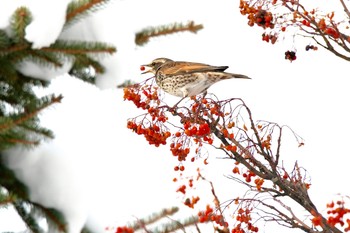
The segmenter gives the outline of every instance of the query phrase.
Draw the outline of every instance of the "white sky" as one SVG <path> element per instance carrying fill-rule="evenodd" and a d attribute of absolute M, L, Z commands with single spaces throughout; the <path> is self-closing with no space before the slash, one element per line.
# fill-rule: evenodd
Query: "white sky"
<path fill-rule="evenodd" d="M 349 194 L 350 188 L 343 184 L 347 176 L 348 154 L 346 147 L 348 143 L 349 120 L 348 102 L 350 95 L 348 88 L 348 63 L 323 50 L 305 52 L 304 47 L 308 42 L 297 44 L 297 60 L 291 63 L 284 59 L 284 52 L 293 48 L 292 38 L 274 46 L 261 41 L 261 29 L 248 27 L 246 18 L 240 15 L 237 2 L 228 0 L 213 1 L 209 0 L 178 0 L 170 5 L 158 0 L 144 1 L 130 0 L 126 1 L 114 1 L 103 10 L 95 14 L 93 19 L 88 19 L 70 30 L 62 38 L 69 38 L 105 41 L 116 44 L 118 51 L 115 56 L 104 61 L 110 70 L 100 79 L 100 86 L 105 88 L 128 79 L 140 81 L 145 77 L 140 75 L 139 66 L 157 57 L 166 57 L 176 60 L 183 60 L 230 66 L 228 71 L 249 75 L 253 80 L 230 80 L 215 84 L 209 90 L 221 98 L 240 97 L 248 104 L 256 120 L 267 120 L 288 125 L 305 139 L 305 147 L 288 151 L 282 158 L 289 161 L 298 160 L 300 165 L 307 169 L 312 179 L 310 195 L 321 210 L 338 193 Z M 66 213 L 71 223 L 71 232 L 76 233 L 88 217 L 102 226 L 110 224 L 124 224 L 124 220 L 134 216 L 141 217 L 161 208 L 180 204 L 181 200 L 174 191 L 177 186 L 172 183 L 173 169 L 176 163 L 167 147 L 156 148 L 149 146 L 143 138 L 126 129 L 126 119 L 137 115 L 132 103 L 124 102 L 122 90 L 110 89 L 102 90 L 66 76 L 61 76 L 52 81 L 51 90 L 64 95 L 63 103 L 42 114 L 42 122 L 56 132 L 56 139 L 26 155 L 13 155 L 13 165 L 32 189 L 32 198 L 60 209 Z M 137 47 L 134 43 L 134 33 L 144 27 L 188 20 L 203 23 L 205 28 L 197 34 L 185 33 L 155 39 L 143 47 Z M 218 179 L 218 190 L 222 190 L 223 199 L 237 196 L 230 181 L 223 179 L 223 174 L 230 174 L 232 166 L 223 161 L 215 160 L 213 156 L 209 161 L 213 167 L 207 174 Z M 0 231 L 6 231 L 22 229 L 10 221 L 2 221 L 9 213 L 3 210 L 0 214 Z M 48 22 L 35 29 L 42 34 L 59 23 L 54 15 L 46 15 Z M 167 95 L 165 99 L 172 103 L 178 99 Z M 285 146 L 295 145 L 286 141 Z M 0 7 L 1 14 L 5 8 Z M 53 9 L 52 14 L 59 13 Z M 105 81 L 106 77 L 113 82 Z"/>

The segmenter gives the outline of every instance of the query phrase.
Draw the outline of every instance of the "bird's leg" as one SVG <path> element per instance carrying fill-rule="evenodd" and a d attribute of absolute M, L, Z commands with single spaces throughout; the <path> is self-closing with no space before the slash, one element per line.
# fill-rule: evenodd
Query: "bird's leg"
<path fill-rule="evenodd" d="M 203 93 L 202 98 L 203 100 L 207 94 L 207 90 L 206 89 Z"/>
<path fill-rule="evenodd" d="M 182 90 L 183 96 L 172 108 L 173 109 L 175 109 L 179 103 L 183 101 L 187 96 L 188 98 L 188 91 L 185 89 Z"/>
<path fill-rule="evenodd" d="M 172 107 L 172 109 L 176 108 L 179 103 L 183 101 L 182 100 L 186 98 L 187 96 L 183 97 Z"/>

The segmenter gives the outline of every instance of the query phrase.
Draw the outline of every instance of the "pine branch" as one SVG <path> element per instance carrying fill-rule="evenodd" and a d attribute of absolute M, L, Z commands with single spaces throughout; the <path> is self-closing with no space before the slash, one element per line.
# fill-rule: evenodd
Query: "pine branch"
<path fill-rule="evenodd" d="M 16 63 L 17 63 L 21 62 L 25 60 L 34 62 L 43 66 L 50 66 L 50 65 L 55 68 L 61 68 L 64 62 L 64 59 L 68 60 L 69 57 L 64 57 L 57 53 L 49 53 L 44 51 L 43 49 L 39 50 L 33 50 L 29 49 L 18 54 L 14 54 L 8 58 L 11 59 L 10 57 L 15 57 L 11 60 Z"/>
<path fill-rule="evenodd" d="M 88 228 L 89 227 L 84 226 L 80 233 L 95 233 Z"/>
<path fill-rule="evenodd" d="M 18 197 L 22 199 L 28 199 L 28 189 L 22 182 L 18 180 L 14 172 L 4 165 L 2 159 L 3 154 L 0 154 L 0 188 L 5 189 L 8 193 L 8 195 L 13 197 L 15 201 Z"/>
<path fill-rule="evenodd" d="M 141 219 L 139 219 L 133 223 L 131 225 L 134 230 L 142 229 L 147 225 L 153 224 L 154 223 L 167 216 L 175 214 L 180 209 L 177 207 L 171 207 L 173 208 L 164 209 L 157 213 L 154 213 L 152 214 L 148 217 Z"/>
<path fill-rule="evenodd" d="M 19 200 L 16 201 L 12 204 L 19 215 L 23 220 L 28 228 L 34 233 L 43 233 L 43 231 L 38 224 L 36 220 L 36 219 L 26 210 L 30 208 L 29 205 L 26 206 L 27 203 L 23 201 Z"/>
<path fill-rule="evenodd" d="M 44 66 L 60 67 L 67 61 L 73 61 L 73 65 L 71 72 L 83 80 L 92 83 L 95 81 L 94 73 L 102 73 L 106 70 L 99 62 L 92 58 L 102 54 L 110 54 L 116 51 L 114 47 L 104 43 L 94 42 L 65 41 L 59 40 L 49 47 L 44 48 L 37 50 L 31 48 L 29 43 L 24 40 L 24 31 L 26 26 L 30 21 L 30 12 L 25 8 L 20 8 L 12 15 L 12 28 L 15 38 L 9 37 L 4 31 L 0 31 L 0 118 L 0 148 L 5 149 L 17 144 L 28 145 L 37 145 L 41 139 L 33 136 L 41 134 L 46 137 L 52 137 L 52 132 L 38 126 L 38 121 L 36 114 L 51 101 L 55 102 L 59 102 L 60 97 L 49 96 L 39 99 L 31 89 L 35 86 L 44 86 L 48 84 L 25 76 L 17 71 L 17 67 L 19 63 L 25 61 L 34 62 Z M 97 6 L 100 1 L 80 1 L 79 4 L 83 4 L 92 3 L 88 6 Z M 93 72 L 86 72 L 91 70 Z"/>
<path fill-rule="evenodd" d="M 0 207 L 2 206 L 6 206 L 10 204 L 16 200 L 15 196 L 10 194 L 7 190 L 0 185 Z"/>
<path fill-rule="evenodd" d="M 105 71 L 105 70 L 104 66 L 99 63 L 99 62 L 88 56 L 81 54 L 83 55 L 79 55 L 75 56 L 75 61 L 73 65 L 72 70 L 74 69 L 79 70 L 88 69 L 92 68 L 94 72 L 99 73 L 104 73 Z"/>
<path fill-rule="evenodd" d="M 95 73 L 101 73 L 105 72 L 105 68 L 97 60 L 98 56 L 102 56 L 106 54 L 112 54 L 116 52 L 116 48 L 114 46 L 99 42 L 71 41 L 58 40 L 49 47 L 38 49 L 32 49 L 29 42 L 24 39 L 25 26 L 30 22 L 30 12 L 25 8 L 20 8 L 12 15 L 12 30 L 16 30 L 15 34 L 15 38 L 9 37 L 4 31 L 0 30 L 0 65 L 2 68 L 0 71 L 0 79 L 4 79 L 7 84 L 9 80 L 15 81 L 19 79 L 19 75 L 17 71 L 17 65 L 23 62 L 33 62 L 43 66 L 52 66 L 52 68 L 60 68 L 64 63 L 73 61 L 73 66 L 70 73 L 81 79 L 90 83 L 94 83 L 95 79 Z M 84 12 L 99 8 L 99 6 L 106 3 L 108 1 L 96 0 L 83 0 L 81 1 L 74 1 L 71 6 L 72 14 L 77 15 Z M 6 96 L 3 96 L 10 105 L 18 100 L 10 99 Z M 16 85 L 13 81 L 9 86 Z M 92 74 L 86 71 L 93 70 Z M 17 89 L 20 94 L 22 89 Z M 0 98 L 2 94 L 0 90 Z M 1 110 L 1 102 L 0 107 Z"/>
<path fill-rule="evenodd" d="M 112 54 L 116 52 L 116 48 L 110 45 L 104 44 L 106 43 L 95 42 L 73 41 L 69 41 L 57 40 L 56 42 L 49 47 L 43 48 L 40 50 L 42 51 L 54 53 L 61 53 L 69 55 L 82 54 L 103 54 L 105 53 Z"/>
<path fill-rule="evenodd" d="M 184 220 L 172 220 L 172 222 L 163 224 L 158 227 L 152 229 L 151 232 L 154 233 L 167 233 L 176 232 L 181 230 L 181 231 L 185 232 L 185 228 L 192 226 L 196 226 L 196 225 L 198 222 L 198 218 L 196 217 L 190 217 Z"/>
<path fill-rule="evenodd" d="M 6 89 L 2 86 L 9 85 L 10 85 L 15 82 L 18 78 L 17 72 L 13 64 L 10 60 L 3 58 L 0 57 L 0 68 L 1 66 L 0 73 L 0 96 L 7 92 L 9 88 Z"/>
<path fill-rule="evenodd" d="M 39 135 L 46 137 L 53 138 L 52 132 L 48 130 L 37 125 L 37 116 L 42 110 L 47 108 L 56 103 L 59 103 L 63 97 L 62 96 L 54 97 L 51 98 L 45 97 L 40 101 L 39 106 L 31 111 L 25 111 L 19 114 L 15 113 L 0 118 L 0 149 L 4 150 L 16 144 L 20 144 L 28 146 L 33 145 L 37 145 L 40 141 Z"/>
<path fill-rule="evenodd" d="M 197 33 L 199 30 L 203 29 L 203 25 L 201 24 L 195 24 L 193 20 L 187 23 L 188 24 L 177 23 L 155 27 L 150 27 L 143 30 L 135 34 L 135 43 L 140 46 L 145 44 L 149 42 L 150 38 L 155 37 L 167 35 L 175 33 L 188 31 L 193 33 Z"/>
<path fill-rule="evenodd" d="M 0 49 L 5 48 L 9 46 L 10 46 L 10 38 L 9 38 L 4 30 L 0 30 Z M 1 52 L 0 55 L 1 57 Z"/>
<path fill-rule="evenodd" d="M 125 80 L 124 82 L 118 85 L 117 84 L 117 88 L 126 88 L 136 84 L 136 82 L 131 80 Z"/>
<path fill-rule="evenodd" d="M 77 20 L 85 16 L 89 13 L 94 12 L 98 10 L 103 6 L 108 3 L 109 0 L 79 0 L 77 1 L 72 1 L 68 6 L 67 10 L 65 27 L 69 26 L 72 22 Z"/>
<path fill-rule="evenodd" d="M 49 229 L 53 229 L 57 230 L 61 232 L 67 232 L 67 223 L 62 213 L 52 208 L 47 208 L 37 203 L 31 203 L 33 206 L 33 211 L 35 211 L 35 214 L 39 215 L 40 217 L 44 217 L 47 221 L 49 228 Z"/>
<path fill-rule="evenodd" d="M 40 111 L 41 111 L 46 108 L 55 103 L 60 103 L 63 97 L 63 96 L 59 95 L 61 96 L 55 97 L 53 98 L 51 102 L 50 102 L 46 105 L 42 106 L 34 111 L 32 112 L 23 114 L 19 117 L 13 121 L 6 124 L 0 125 L 0 132 L 3 131 L 7 130 L 10 128 L 14 127 L 15 125 L 19 125 L 28 120 L 38 115 Z"/>
<path fill-rule="evenodd" d="M 95 83 L 96 77 L 95 73 L 98 73 L 92 68 L 79 68 L 73 67 L 69 72 L 70 75 L 82 80 L 83 81 L 88 83 L 93 84 Z"/>
<path fill-rule="evenodd" d="M 0 49 L 0 57 L 3 56 L 5 56 L 11 53 L 12 53 L 25 50 L 30 48 L 30 44 L 29 43 L 23 44 L 14 44 L 13 40 L 11 38 L 10 41 L 8 44 L 8 46 Z"/>
<path fill-rule="evenodd" d="M 101 65 L 101 64 L 90 57 L 86 55 L 82 54 L 81 55 L 77 55 L 76 54 L 74 63 L 69 73 L 69 74 L 89 83 L 94 84 L 96 79 L 96 74 L 100 74 L 105 72 L 105 67 Z"/>
<path fill-rule="evenodd" d="M 14 33 L 13 36 L 15 43 L 20 43 L 20 44 L 25 42 L 24 35 L 25 37 L 25 29 L 27 25 L 31 22 L 32 18 L 30 11 L 25 7 L 19 7 L 15 12 L 12 17 L 10 21 L 11 28 Z"/>
<path fill-rule="evenodd" d="M 198 222 L 198 217 L 190 217 L 183 220 L 179 220 L 171 219 L 169 216 L 173 215 L 178 212 L 179 208 L 177 207 L 171 207 L 173 208 L 164 209 L 157 213 L 154 213 L 147 217 L 146 218 L 138 219 L 129 225 L 128 229 L 133 229 L 134 231 L 143 230 L 144 232 L 161 233 L 166 233 L 175 232 L 179 230 L 185 231 L 185 228 L 192 226 L 196 226 Z M 169 219 L 169 221 L 160 225 L 156 223 L 160 221 L 165 218 Z M 159 226 L 153 228 L 149 230 L 147 229 L 150 224 L 156 224 Z"/>
<path fill-rule="evenodd" d="M 67 224 L 65 219 L 61 213 L 56 210 L 51 208 L 47 208 L 38 203 L 34 203 L 28 200 L 28 194 L 27 187 L 17 179 L 14 172 L 6 167 L 1 162 L 1 155 L 0 158 L 0 195 L 0 205 L 12 204 L 27 226 L 32 232 L 42 232 L 42 230 L 37 224 L 37 219 L 45 218 L 47 221 L 49 229 L 56 229 L 61 232 L 65 232 L 68 230 L 66 228 Z M 6 190 L 12 190 L 9 192 Z"/>
<path fill-rule="evenodd" d="M 32 49 L 30 44 L 25 38 L 25 30 L 31 19 L 31 15 L 28 9 L 21 7 L 13 13 L 10 25 L 10 34 L 0 29 L 0 155 L 0 206 L 5 206 L 12 204 L 19 215 L 27 225 L 28 231 L 36 233 L 44 232 L 39 225 L 37 220 L 46 220 L 50 233 L 52 228 L 66 232 L 66 222 L 62 214 L 56 210 L 45 207 L 37 203 L 32 203 L 29 199 L 28 188 L 16 178 L 16 174 L 3 163 L 1 151 L 17 146 L 34 146 L 38 144 L 44 139 L 53 137 L 53 132 L 41 126 L 38 115 L 45 109 L 61 101 L 62 96 L 49 95 L 39 98 L 33 89 L 37 87 L 47 87 L 49 82 L 26 76 L 18 71 L 22 62 L 32 62 L 45 66 L 60 67 L 68 61 L 73 63 L 71 71 L 83 80 L 93 82 L 96 73 L 102 73 L 106 70 L 97 60 L 98 56 L 115 53 L 115 48 L 105 43 L 96 42 L 70 41 L 58 40 L 49 47 L 38 49 Z M 77 0 L 70 4 L 67 11 L 67 21 L 65 26 L 84 15 L 101 8 L 109 0 Z M 86 227 L 82 232 L 90 232 Z"/>

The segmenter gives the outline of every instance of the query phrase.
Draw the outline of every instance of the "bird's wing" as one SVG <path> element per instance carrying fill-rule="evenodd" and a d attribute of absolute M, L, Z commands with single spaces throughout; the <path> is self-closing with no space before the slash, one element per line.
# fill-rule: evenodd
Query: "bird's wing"
<path fill-rule="evenodd" d="M 215 71 L 222 71 L 226 70 L 229 66 L 213 66 L 205 64 L 200 63 L 186 62 L 173 62 L 171 63 L 167 63 L 163 65 L 160 69 L 163 74 L 168 75 L 186 74 L 198 72 Z"/>

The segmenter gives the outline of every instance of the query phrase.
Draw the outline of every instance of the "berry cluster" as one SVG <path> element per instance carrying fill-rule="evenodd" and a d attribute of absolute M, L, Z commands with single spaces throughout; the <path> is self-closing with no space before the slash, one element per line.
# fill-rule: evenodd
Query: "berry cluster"
<path fill-rule="evenodd" d="M 328 215 L 333 215 L 328 217 L 327 221 L 330 225 L 335 226 L 336 224 L 340 224 L 340 226 L 344 226 L 344 216 L 347 214 L 350 214 L 350 208 L 345 208 L 344 204 L 346 203 L 343 201 L 337 201 L 336 203 L 332 202 L 329 204 L 327 204 L 327 208 L 329 209 L 327 212 Z M 345 229 L 346 233 L 348 231 L 350 231 L 350 218 L 349 218 L 345 220 L 346 221 L 348 226 Z"/>
<path fill-rule="evenodd" d="M 264 182 L 264 179 L 260 178 L 256 178 L 254 181 L 255 184 L 258 191 L 261 191 L 262 186 Z"/>
<path fill-rule="evenodd" d="M 267 43 L 271 42 L 271 44 L 275 44 L 276 40 L 277 42 L 277 37 L 276 35 L 266 34 L 268 33 L 263 33 L 262 36 L 262 40 L 267 42 Z"/>
<path fill-rule="evenodd" d="M 313 45 L 307 45 L 305 48 L 306 52 L 307 51 L 311 50 L 309 49 L 314 50 L 318 50 L 318 47 Z"/>
<path fill-rule="evenodd" d="M 135 85 L 131 88 L 124 88 L 124 100 L 132 101 L 138 109 L 139 108 L 146 109 L 150 108 L 149 102 L 154 101 L 158 102 L 158 94 L 157 89 L 155 86 L 153 90 L 138 89 L 139 85 Z M 141 90 L 141 94 L 140 92 Z"/>
<path fill-rule="evenodd" d="M 159 108 L 149 107 L 147 110 L 149 114 L 150 115 L 153 122 L 157 121 L 161 123 L 165 123 L 168 119 L 165 115 L 164 111 L 161 111 Z"/>
<path fill-rule="evenodd" d="M 201 147 L 203 141 L 209 144 L 213 143 L 210 127 L 208 123 L 193 123 L 190 121 L 184 121 L 183 126 L 184 131 L 182 132 L 177 132 L 175 133 L 175 137 L 179 137 L 192 138 L 193 141 Z M 197 149 L 196 152 L 197 153 L 199 149 Z"/>
<path fill-rule="evenodd" d="M 189 198 L 187 197 L 184 201 L 184 205 L 186 205 L 188 207 L 193 209 L 198 202 L 199 202 L 200 198 L 199 196 L 194 197 L 193 195 L 191 198 Z M 188 185 L 184 184 L 180 185 L 177 189 L 176 192 L 182 193 L 183 195 L 187 195 L 186 194 L 187 187 L 192 188 L 193 188 L 193 179 L 189 179 L 188 181 Z M 173 181 L 176 182 L 177 182 L 177 178 L 174 178 Z"/>
<path fill-rule="evenodd" d="M 186 159 L 190 151 L 190 148 L 186 146 L 181 142 L 175 143 L 174 142 L 170 144 L 170 149 L 174 157 L 175 156 L 176 156 L 179 162 L 184 161 L 186 161 Z M 176 171 L 176 166 L 175 169 Z M 184 168 L 183 169 L 184 171 Z"/>
<path fill-rule="evenodd" d="M 236 145 L 232 145 L 230 144 L 221 148 L 224 148 L 228 151 L 233 152 L 237 152 L 237 146 Z M 231 137 L 231 136 L 227 138 L 233 138 L 233 136 Z M 233 133 L 229 134 L 232 135 L 233 135 Z"/>
<path fill-rule="evenodd" d="M 198 212 L 199 222 L 202 223 L 210 221 L 210 217 L 213 213 L 213 208 L 211 208 L 209 204 L 208 206 L 207 204 L 206 209 L 207 210 Z"/>
<path fill-rule="evenodd" d="M 157 107 L 160 103 L 158 95 L 158 88 L 151 85 L 138 85 L 138 84 L 124 89 L 124 99 L 127 100 L 132 101 L 136 107 L 147 111 L 152 120 L 146 123 L 145 122 L 145 118 L 139 122 L 137 122 L 137 119 L 128 120 L 127 127 L 136 133 L 140 135 L 144 135 L 149 144 L 154 145 L 157 147 L 160 145 L 165 145 L 167 139 L 172 135 L 163 125 L 167 120 L 164 110 Z"/>
<path fill-rule="evenodd" d="M 247 172 L 242 174 L 242 175 L 245 179 L 246 182 L 249 183 L 251 182 L 251 178 L 256 176 L 255 173 L 254 173 L 251 171 L 247 171 Z"/>
<path fill-rule="evenodd" d="M 337 28 L 331 27 L 327 27 L 324 31 L 326 34 L 334 38 L 335 39 L 336 39 L 340 38 L 340 34 Z"/>
<path fill-rule="evenodd" d="M 126 226 L 121 226 L 123 227 L 117 227 L 116 231 L 114 232 L 117 233 L 134 233 L 134 229 L 130 228 Z"/>
<path fill-rule="evenodd" d="M 267 135 L 266 139 L 265 140 L 261 139 L 261 144 L 262 148 L 264 148 L 268 150 L 271 148 L 271 142 L 272 138 L 271 135 Z"/>
<path fill-rule="evenodd" d="M 191 125 L 191 123 L 189 122 L 185 122 L 184 124 L 185 134 L 190 137 L 194 136 L 197 137 L 201 137 L 210 134 L 210 128 L 208 124 L 206 123 L 200 124 L 199 126 L 195 125 Z"/>
<path fill-rule="evenodd" d="M 181 192 L 182 194 L 186 194 L 186 187 L 188 186 L 184 185 L 182 185 L 175 191 L 177 192 Z"/>
<path fill-rule="evenodd" d="M 311 24 L 310 21 L 309 21 L 305 19 L 304 19 L 301 21 L 302 25 L 303 25 L 307 27 L 310 27 Z"/>
<path fill-rule="evenodd" d="M 178 166 L 176 166 L 174 167 L 174 171 L 184 171 L 185 169 L 186 168 L 182 165 Z"/>
<path fill-rule="evenodd" d="M 249 171 L 242 174 L 242 175 L 246 182 L 249 183 L 252 181 L 252 177 L 254 177 L 256 176 L 253 172 Z M 261 191 L 262 187 L 264 183 L 264 179 L 257 177 L 254 181 L 255 184 L 258 191 Z M 240 170 L 238 166 L 239 164 L 240 163 L 236 162 L 236 166 L 233 168 L 232 172 L 235 174 L 240 174 Z M 284 178 L 286 179 L 289 177 Z"/>
<path fill-rule="evenodd" d="M 297 56 L 296 58 L 296 52 L 294 51 L 289 51 L 289 50 L 285 52 L 285 59 L 292 61 L 296 60 Z"/>
<path fill-rule="evenodd" d="M 320 226 L 322 223 L 322 216 L 314 211 L 311 211 L 311 214 L 313 215 L 313 219 L 312 217 L 311 221 L 314 226 Z"/>
<path fill-rule="evenodd" d="M 193 113 L 197 112 L 202 111 L 201 115 L 204 116 L 212 115 L 221 116 L 223 117 L 224 116 L 222 111 L 220 109 L 220 105 L 218 105 L 215 101 L 211 100 L 210 102 L 206 99 L 205 98 L 199 99 L 198 100 L 196 96 L 192 96 L 191 98 L 194 102 L 195 103 L 191 104 L 191 109 Z"/>
<path fill-rule="evenodd" d="M 350 43 L 349 28 L 349 20 L 340 13 L 338 17 L 334 17 L 337 12 L 333 11 L 329 13 L 326 13 L 318 7 L 316 1 L 314 6 L 304 5 L 301 1 L 289 0 L 240 0 L 239 8 L 242 15 L 247 16 L 249 26 L 254 26 L 256 25 L 263 28 L 266 34 L 263 35 L 262 40 L 268 42 L 276 42 L 277 38 L 285 38 L 298 36 L 312 38 L 318 42 L 329 51 L 334 54 L 339 54 L 342 49 L 348 52 L 348 43 Z M 294 35 L 290 34 L 281 36 L 284 31 L 288 28 L 292 29 Z M 348 12 L 347 7 L 342 3 L 344 12 Z M 294 56 L 290 56 L 286 59 L 293 61 Z M 274 35 L 271 37 L 267 34 Z M 311 6 L 311 10 L 307 9 Z M 335 48 L 339 46 L 342 48 Z M 348 55 L 343 58 L 346 59 Z"/>
<path fill-rule="evenodd" d="M 163 132 L 158 125 L 150 125 L 149 127 L 145 127 L 142 123 L 138 124 L 133 121 L 128 121 L 127 124 L 127 128 L 131 129 L 132 130 L 136 133 L 140 135 L 144 135 L 144 136 L 149 143 L 150 145 L 154 145 L 157 147 L 160 145 L 165 145 L 166 143 L 167 137 L 168 139 L 171 135 L 172 134 L 168 131 Z"/>
<path fill-rule="evenodd" d="M 245 208 L 247 209 L 239 208 L 237 212 L 236 220 L 239 222 L 232 230 L 231 233 L 243 233 L 247 232 L 242 229 L 242 224 L 246 225 L 246 227 L 249 231 L 254 232 L 258 232 L 259 230 L 259 228 L 255 226 L 251 223 L 252 218 L 251 217 L 251 209 Z"/>
<path fill-rule="evenodd" d="M 195 205 L 200 199 L 198 196 L 194 197 L 192 196 L 191 200 L 190 198 L 186 198 L 186 199 L 184 203 L 184 204 L 190 208 L 191 208 L 193 209 Z"/>
<path fill-rule="evenodd" d="M 232 132 L 230 133 L 227 128 L 222 128 L 221 131 L 224 137 L 231 139 L 235 138 L 234 137 L 234 133 Z"/>
<path fill-rule="evenodd" d="M 325 18 L 321 18 L 318 23 L 318 28 L 326 34 L 336 39 L 340 38 L 340 34 L 339 31 L 335 25 L 336 24 L 327 25 L 326 20 Z"/>
<path fill-rule="evenodd" d="M 208 204 L 205 211 L 202 211 L 198 212 L 199 222 L 201 223 L 210 222 L 214 222 L 220 226 L 224 227 L 228 227 L 228 223 L 226 222 L 221 214 L 215 214 L 213 208 L 211 208 Z"/>
<path fill-rule="evenodd" d="M 272 13 L 268 11 L 261 9 L 261 6 L 257 6 L 248 4 L 248 2 L 241 0 L 240 1 L 240 6 L 239 4 L 240 11 L 242 15 L 247 15 L 248 21 L 248 25 L 251 26 L 257 25 L 264 28 L 264 29 L 269 28 L 273 29 L 274 28 L 273 17 Z"/>
<path fill-rule="evenodd" d="M 255 23 L 260 26 L 264 28 L 274 28 L 274 24 L 272 22 L 273 18 L 272 13 L 265 10 L 260 9 L 255 13 L 254 17 Z"/>

